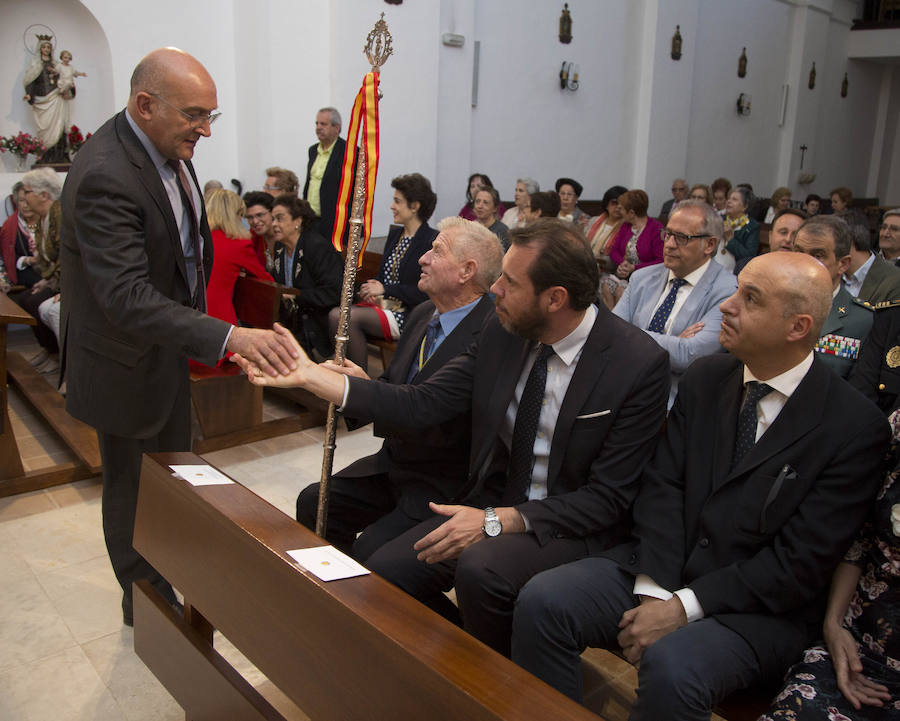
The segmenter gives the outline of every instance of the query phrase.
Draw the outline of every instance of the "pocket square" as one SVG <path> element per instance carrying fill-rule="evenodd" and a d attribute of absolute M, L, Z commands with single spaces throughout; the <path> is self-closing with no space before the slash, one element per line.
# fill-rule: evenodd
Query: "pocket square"
<path fill-rule="evenodd" d="M 610 414 L 612 410 L 609 409 L 601 411 L 577 416 L 575 418 L 580 420 L 601 417 Z"/>

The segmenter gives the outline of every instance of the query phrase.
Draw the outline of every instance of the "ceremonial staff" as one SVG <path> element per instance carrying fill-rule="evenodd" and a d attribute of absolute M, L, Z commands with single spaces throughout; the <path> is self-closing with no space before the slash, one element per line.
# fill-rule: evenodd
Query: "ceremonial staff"
<path fill-rule="evenodd" d="M 369 35 L 363 50 L 371 66 L 371 71 L 367 73 L 355 101 L 350 121 L 332 241 L 337 250 L 342 250 L 342 240 L 346 223 L 347 207 L 351 185 L 353 189 L 352 213 L 341 296 L 339 321 L 335 338 L 336 346 L 334 361 L 339 365 L 343 363 L 351 309 L 355 293 L 356 275 L 360 257 L 371 235 L 371 221 L 378 162 L 378 101 L 381 95 L 378 88 L 380 68 L 392 53 L 392 39 L 382 13 Z M 326 531 L 330 481 L 333 464 L 337 420 L 335 403 L 328 407 L 322 467 L 319 490 L 316 527 L 317 535 L 324 537 Z M 357 138 L 362 126 L 362 149 L 357 153 Z M 354 159 L 356 163 L 355 182 L 353 178 Z"/>

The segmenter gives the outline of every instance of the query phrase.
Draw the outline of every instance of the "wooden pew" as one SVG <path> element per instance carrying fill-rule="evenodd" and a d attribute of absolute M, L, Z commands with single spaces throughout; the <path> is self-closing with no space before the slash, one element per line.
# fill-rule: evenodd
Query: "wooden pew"
<path fill-rule="evenodd" d="M 147 582 L 137 583 L 134 595 L 134 649 L 185 710 L 188 719 L 280 719 L 294 715 L 292 705 L 316 721 L 376 719 L 483 720 L 516 719 L 588 721 L 599 717 L 562 695 L 374 574 L 326 583 L 303 570 L 286 554 L 286 550 L 325 545 L 322 540 L 239 484 L 195 487 L 172 476 L 169 464 L 203 463 L 193 454 L 151 454 L 144 457 L 134 536 L 134 547 L 185 596 L 185 617 L 179 617 Z M 219 655 L 212 643 L 212 629 L 218 629 L 271 681 L 266 698 Z"/>
<path fill-rule="evenodd" d="M 289 417 L 263 421 L 263 389 L 248 382 L 235 364 L 226 363 L 219 367 L 213 368 L 197 365 L 192 366 L 190 379 L 192 403 L 202 435 L 193 440 L 192 448 L 195 453 L 203 453 L 302 430 L 324 424 L 327 406 L 310 394 L 299 390 L 290 397 L 302 407 L 298 413 Z M 297 294 L 295 289 L 283 287 L 271 281 L 242 276 L 235 282 L 234 303 L 238 319 L 250 326 L 267 329 L 277 320 L 282 294 Z"/>

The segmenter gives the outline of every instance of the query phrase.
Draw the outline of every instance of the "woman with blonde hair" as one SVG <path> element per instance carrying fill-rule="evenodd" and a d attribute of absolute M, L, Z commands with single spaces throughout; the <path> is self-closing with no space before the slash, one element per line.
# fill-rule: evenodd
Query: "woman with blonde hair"
<path fill-rule="evenodd" d="M 775 214 L 779 211 L 790 207 L 792 191 L 786 187 L 779 187 L 774 190 L 770 199 L 770 204 L 763 223 L 770 224 L 774 221 Z"/>
<path fill-rule="evenodd" d="M 234 288 L 238 277 L 243 270 L 247 275 L 272 281 L 272 277 L 266 272 L 254 250 L 250 232 L 241 222 L 246 209 L 243 200 L 234 192 L 224 189 L 216 189 L 211 192 L 206 202 L 207 216 L 212 235 L 214 261 L 207 288 L 207 314 L 236 325 L 238 321 L 233 303 Z"/>

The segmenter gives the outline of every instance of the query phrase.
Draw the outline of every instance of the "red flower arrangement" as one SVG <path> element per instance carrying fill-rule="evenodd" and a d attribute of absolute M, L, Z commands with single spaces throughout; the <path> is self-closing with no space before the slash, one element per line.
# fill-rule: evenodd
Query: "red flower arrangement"
<path fill-rule="evenodd" d="M 70 152 L 77 152 L 86 141 L 86 140 L 90 138 L 92 134 L 88 133 L 86 137 L 83 136 L 80 130 L 76 125 L 72 125 L 67 134 L 67 140 Z"/>
<path fill-rule="evenodd" d="M 20 132 L 15 136 L 0 136 L 0 152 L 9 152 L 24 161 L 29 154 L 42 155 L 47 149 L 40 140 L 29 134 L 24 132 Z"/>

